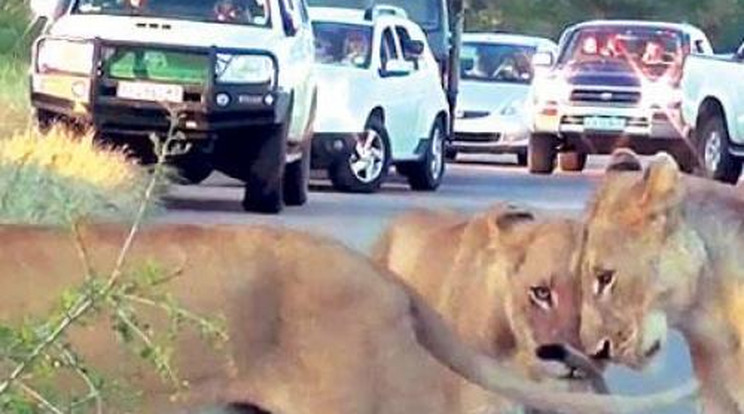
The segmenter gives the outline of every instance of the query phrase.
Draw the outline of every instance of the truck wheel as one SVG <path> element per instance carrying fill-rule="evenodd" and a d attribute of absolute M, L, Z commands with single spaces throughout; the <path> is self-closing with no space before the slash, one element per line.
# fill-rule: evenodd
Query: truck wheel
<path fill-rule="evenodd" d="M 452 162 L 456 161 L 456 160 L 458 153 L 456 149 L 450 147 L 451 144 L 447 144 L 446 146 L 445 144 L 445 159 L 448 161 L 452 161 Z"/>
<path fill-rule="evenodd" d="M 703 171 L 706 176 L 715 180 L 727 183 L 733 184 L 737 183 L 742 171 L 742 161 L 729 153 L 730 138 L 723 117 L 716 114 L 706 119 L 698 137 L 698 150 L 701 155 L 704 162 Z"/>
<path fill-rule="evenodd" d="M 371 193 L 377 191 L 387 176 L 390 164 L 390 146 L 387 132 L 381 120 L 374 116 L 368 123 L 363 134 L 358 137 L 355 145 L 350 151 L 348 158 L 339 160 L 333 164 L 329 170 L 329 175 L 334 188 L 340 191 L 362 193 Z"/>
<path fill-rule="evenodd" d="M 558 159 L 561 171 L 572 172 L 581 172 L 585 167 L 587 160 L 587 154 L 582 152 L 574 151 L 567 152 L 563 152 L 558 155 Z"/>
<path fill-rule="evenodd" d="M 516 154 L 517 160 L 517 165 L 523 167 L 528 165 L 528 155 L 526 151 L 521 151 Z"/>
<path fill-rule="evenodd" d="M 311 155 L 309 143 L 303 147 L 302 151 L 301 158 L 291 163 L 286 165 L 284 175 L 284 201 L 287 206 L 302 206 L 307 202 L 310 173 Z"/>
<path fill-rule="evenodd" d="M 258 147 L 252 163 L 248 166 L 245 181 L 245 193 L 243 204 L 245 210 L 251 212 L 274 214 L 279 213 L 284 207 L 283 188 L 286 159 L 286 146 L 289 121 L 280 125 L 267 128 L 262 140 L 257 143 Z"/>
<path fill-rule="evenodd" d="M 541 134 L 532 134 L 529 141 L 528 150 L 528 169 L 531 174 L 550 174 L 555 170 L 556 152 L 556 137 L 551 134 Z"/>
<path fill-rule="evenodd" d="M 413 190 L 420 191 L 433 191 L 437 189 L 441 183 L 445 170 L 444 148 L 445 134 L 441 120 L 436 120 L 431 131 L 429 141 L 429 145 L 421 161 L 413 163 L 409 163 L 401 165 L 403 174 L 407 177 L 410 186 Z"/>
<path fill-rule="evenodd" d="M 173 179 L 177 184 L 186 185 L 194 185 L 202 182 L 209 177 L 214 169 L 211 163 L 207 158 L 208 154 L 186 154 L 173 159 L 168 162 L 174 169 Z"/>

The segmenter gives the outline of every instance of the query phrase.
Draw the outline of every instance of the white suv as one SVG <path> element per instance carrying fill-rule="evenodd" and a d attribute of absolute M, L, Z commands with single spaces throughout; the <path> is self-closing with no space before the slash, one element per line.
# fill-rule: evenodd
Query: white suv
<path fill-rule="evenodd" d="M 170 160 L 186 181 L 200 182 L 215 168 L 246 183 L 244 206 L 248 211 L 277 212 L 285 205 L 302 205 L 307 197 L 311 130 L 317 94 L 313 77 L 314 45 L 308 12 L 304 0 L 219 0 L 208 2 L 200 0 L 53 0 L 35 2 L 37 14 L 47 17 L 52 21 L 35 46 L 32 73 L 31 100 L 42 126 L 58 120 L 71 121 L 93 127 L 102 139 L 126 145 L 146 161 L 153 157 L 147 136 L 153 132 L 165 133 L 170 125 L 165 105 L 178 107 L 181 117 L 176 127 L 191 143 L 189 152 Z"/>
<path fill-rule="evenodd" d="M 414 190 L 435 190 L 441 182 L 445 167 L 443 151 L 449 116 L 446 97 L 441 85 L 439 68 L 427 44 L 425 34 L 419 26 L 407 18 L 402 10 L 387 6 L 377 6 L 366 11 L 336 8 L 311 8 L 316 44 L 316 74 L 320 86 L 312 156 L 314 168 L 327 169 L 334 187 L 342 191 L 361 192 L 375 192 L 385 179 L 391 164 L 407 178 Z"/>

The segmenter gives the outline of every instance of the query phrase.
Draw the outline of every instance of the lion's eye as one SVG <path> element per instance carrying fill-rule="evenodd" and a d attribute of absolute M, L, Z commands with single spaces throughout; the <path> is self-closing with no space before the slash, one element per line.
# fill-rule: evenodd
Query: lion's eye
<path fill-rule="evenodd" d="M 597 270 L 596 275 L 596 288 L 595 290 L 596 294 L 600 295 L 604 293 L 613 285 L 615 278 L 615 270 L 603 270 Z"/>
<path fill-rule="evenodd" d="M 543 286 L 535 286 L 530 288 L 530 299 L 536 304 L 544 309 L 548 309 L 552 307 L 553 303 L 553 297 L 551 289 L 547 287 Z"/>

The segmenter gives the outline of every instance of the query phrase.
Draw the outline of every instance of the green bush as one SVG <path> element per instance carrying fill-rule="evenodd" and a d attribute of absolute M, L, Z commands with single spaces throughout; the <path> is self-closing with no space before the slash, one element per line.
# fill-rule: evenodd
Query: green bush
<path fill-rule="evenodd" d="M 27 0 L 0 0 L 0 59 L 2 55 L 15 54 L 23 55 L 25 50 L 30 44 L 31 38 L 29 29 L 30 23 L 30 12 Z"/>

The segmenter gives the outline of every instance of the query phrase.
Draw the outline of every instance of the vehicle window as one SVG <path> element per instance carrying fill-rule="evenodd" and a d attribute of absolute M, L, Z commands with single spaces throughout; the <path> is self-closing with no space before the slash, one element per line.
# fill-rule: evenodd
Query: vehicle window
<path fill-rule="evenodd" d="M 461 50 L 461 78 L 471 80 L 490 82 L 497 82 L 530 84 L 534 76 L 532 57 L 536 51 L 535 47 L 522 45 L 472 42 L 465 42 Z"/>
<path fill-rule="evenodd" d="M 413 56 L 409 55 L 406 50 L 405 45 L 409 43 L 412 39 L 408 31 L 405 27 L 400 26 L 396 26 L 395 31 L 399 40 L 401 48 L 400 49 L 402 53 L 404 59 L 408 61 L 416 62 L 418 60 Z"/>
<path fill-rule="evenodd" d="M 679 72 L 681 67 L 684 50 L 683 36 L 679 31 L 641 27 L 630 27 L 614 26 L 612 27 L 586 28 L 574 33 L 560 59 L 560 64 L 569 64 L 578 68 L 587 66 L 605 70 L 627 70 L 638 71 L 651 79 L 657 79 L 670 73 Z"/>
<path fill-rule="evenodd" d="M 419 0 L 384 0 L 383 4 L 399 7 L 405 10 L 411 19 L 427 30 L 433 30 L 440 29 L 442 25 L 442 19 L 443 1 Z M 339 7 L 365 9 L 369 8 L 375 1 L 369 0 L 308 0 L 309 6 L 328 7 Z"/>
<path fill-rule="evenodd" d="M 72 13 L 140 16 L 190 20 L 210 22 L 266 26 L 270 26 L 270 9 L 266 0 L 221 0 L 213 1 L 191 0 L 77 0 Z"/>
<path fill-rule="evenodd" d="M 702 39 L 698 39 L 694 41 L 694 52 L 698 54 L 702 54 L 706 53 L 705 43 Z"/>
<path fill-rule="evenodd" d="M 396 41 L 391 28 L 387 28 L 383 33 L 382 38 L 380 52 L 380 57 L 383 69 L 385 69 L 389 61 L 398 59 L 398 55 L 396 47 Z"/>
<path fill-rule="evenodd" d="M 323 64 L 330 64 L 366 68 L 370 65 L 372 41 L 372 27 L 358 25 L 315 21 L 313 25 L 316 49 L 316 62 Z"/>
<path fill-rule="evenodd" d="M 302 20 L 301 15 L 300 8 L 295 2 L 299 0 L 280 0 L 283 9 L 282 11 L 285 29 L 289 27 L 293 27 L 295 29 L 299 29 L 301 20 Z"/>

